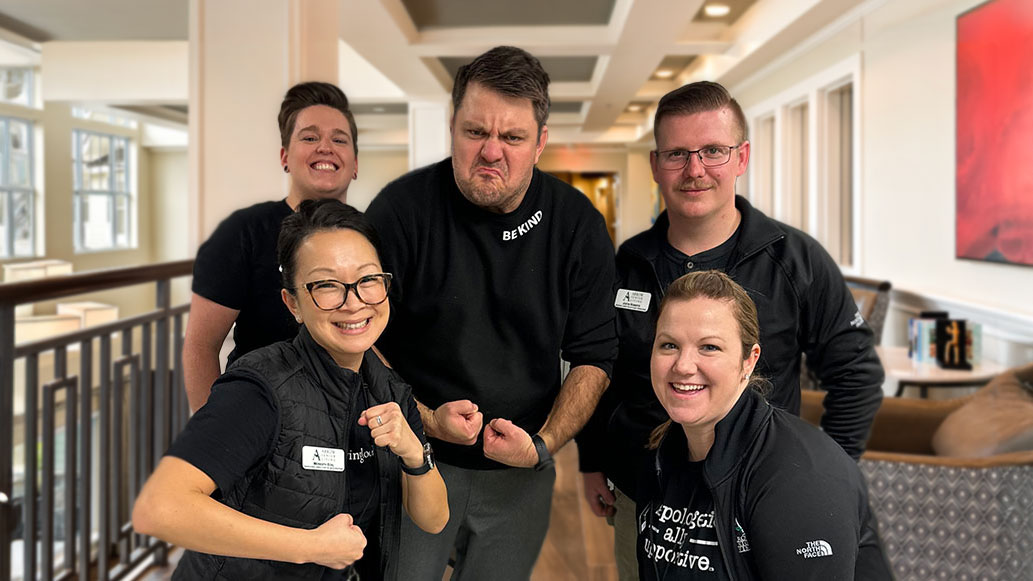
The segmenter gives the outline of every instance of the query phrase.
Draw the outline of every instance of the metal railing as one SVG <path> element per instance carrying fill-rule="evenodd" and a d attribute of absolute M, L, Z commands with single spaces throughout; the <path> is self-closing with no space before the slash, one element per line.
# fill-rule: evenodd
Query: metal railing
<path fill-rule="evenodd" d="M 171 279 L 191 274 L 192 260 L 101 271 L 0 285 L 0 579 L 123 579 L 147 558 L 164 563 L 168 545 L 133 532 L 130 519 L 132 504 L 143 483 L 188 417 L 180 359 L 184 318 L 190 305 L 171 306 Z M 141 284 L 156 283 L 155 308 L 149 312 L 47 339 L 15 345 L 15 309 L 16 305 Z"/>

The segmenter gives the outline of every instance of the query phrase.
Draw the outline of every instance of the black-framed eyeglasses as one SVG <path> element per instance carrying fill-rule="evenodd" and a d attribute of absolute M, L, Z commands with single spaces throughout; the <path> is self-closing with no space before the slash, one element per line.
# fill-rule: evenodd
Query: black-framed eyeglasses
<path fill-rule="evenodd" d="M 368 305 L 377 305 L 382 303 L 387 299 L 392 273 L 385 273 L 366 274 L 353 283 L 346 283 L 332 279 L 321 280 L 305 283 L 304 286 L 317 308 L 327 311 L 337 310 L 346 303 L 349 292 L 353 291 L 359 300 Z"/>
<path fill-rule="evenodd" d="M 711 145 L 695 150 L 675 149 L 655 152 L 660 169 L 667 170 L 679 170 L 684 168 L 688 163 L 692 155 L 697 155 L 703 167 L 718 167 L 728 163 L 732 151 L 744 145 L 741 143 L 733 146 Z"/>

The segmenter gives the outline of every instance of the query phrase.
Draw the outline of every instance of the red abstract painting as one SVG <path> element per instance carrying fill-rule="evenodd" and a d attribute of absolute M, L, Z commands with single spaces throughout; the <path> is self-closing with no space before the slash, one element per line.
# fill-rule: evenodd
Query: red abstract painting
<path fill-rule="evenodd" d="M 1018 264 L 1033 265 L 1033 0 L 992 0 L 959 16 L 957 22 L 956 257 Z"/>

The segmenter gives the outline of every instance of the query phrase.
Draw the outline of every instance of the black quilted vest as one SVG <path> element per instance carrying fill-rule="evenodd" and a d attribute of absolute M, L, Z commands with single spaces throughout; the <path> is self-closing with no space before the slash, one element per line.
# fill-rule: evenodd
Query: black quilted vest
<path fill-rule="evenodd" d="M 348 450 L 350 427 L 357 422 L 360 411 L 353 403 L 357 395 L 344 379 L 345 373 L 311 337 L 303 325 L 294 341 L 276 343 L 249 353 L 234 363 L 219 381 L 245 379 L 263 386 L 270 391 L 278 408 L 278 436 L 265 461 L 254 468 L 230 490 L 222 491 L 221 502 L 244 513 L 267 521 L 298 528 L 313 529 L 343 510 L 349 472 L 305 470 L 301 463 L 303 445 Z M 225 557 L 186 551 L 173 576 L 173 580 L 320 580 L 326 568 L 312 563 L 300 565 L 276 561 Z M 402 502 L 399 459 L 387 449 L 376 447 L 380 491 L 379 524 L 381 579 L 393 580 L 397 577 L 395 557 L 398 548 Z M 395 400 L 404 410 L 411 395 L 410 388 L 371 351 L 366 352 L 360 371 L 370 405 Z"/>

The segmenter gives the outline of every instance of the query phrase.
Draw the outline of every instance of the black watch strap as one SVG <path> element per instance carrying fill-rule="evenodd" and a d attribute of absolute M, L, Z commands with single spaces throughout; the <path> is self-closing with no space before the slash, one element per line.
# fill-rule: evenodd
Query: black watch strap
<path fill-rule="evenodd" d="M 537 471 L 541 471 L 549 468 L 554 465 L 554 460 L 547 446 L 542 438 L 539 434 L 533 434 L 531 438 L 538 456 L 538 463 L 533 467 Z"/>
<path fill-rule="evenodd" d="M 424 463 L 420 466 L 414 468 L 410 468 L 405 465 L 404 461 L 400 461 L 402 471 L 409 475 L 418 476 L 429 472 L 434 466 L 433 453 L 429 442 L 424 444 Z"/>

